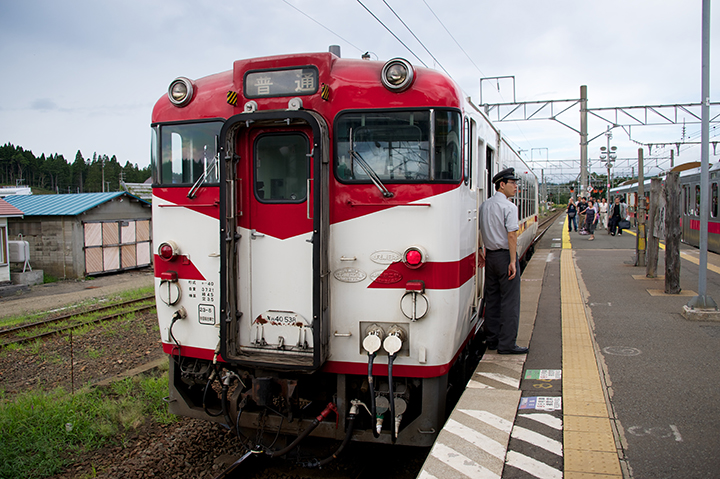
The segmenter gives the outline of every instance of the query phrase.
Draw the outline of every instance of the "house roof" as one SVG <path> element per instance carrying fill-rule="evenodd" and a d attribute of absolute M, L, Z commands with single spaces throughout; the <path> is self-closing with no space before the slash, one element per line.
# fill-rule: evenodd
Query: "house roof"
<path fill-rule="evenodd" d="M 67 216 L 75 216 L 111 200 L 124 195 L 146 204 L 150 204 L 149 203 L 126 192 L 112 192 L 110 193 L 90 193 L 68 194 L 44 195 L 14 195 L 4 198 L 8 203 L 18 209 L 26 216 L 44 216 L 48 215 Z"/>
<path fill-rule="evenodd" d="M 14 206 L 10 204 L 2 199 L 0 199 L 0 217 L 23 217 L 23 212 Z"/>

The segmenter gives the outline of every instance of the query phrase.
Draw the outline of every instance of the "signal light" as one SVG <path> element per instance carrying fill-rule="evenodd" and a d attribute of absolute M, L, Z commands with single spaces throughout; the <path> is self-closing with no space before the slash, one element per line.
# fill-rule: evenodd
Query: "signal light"
<path fill-rule="evenodd" d="M 403 255 L 403 262 L 408 268 L 415 269 L 419 268 L 425 263 L 426 259 L 426 254 L 419 246 L 414 246 L 407 248 Z"/>
<path fill-rule="evenodd" d="M 174 260 L 177 256 L 179 251 L 177 246 L 173 241 L 162 242 L 158 248 L 158 254 L 160 258 L 166 261 L 170 261 Z"/>

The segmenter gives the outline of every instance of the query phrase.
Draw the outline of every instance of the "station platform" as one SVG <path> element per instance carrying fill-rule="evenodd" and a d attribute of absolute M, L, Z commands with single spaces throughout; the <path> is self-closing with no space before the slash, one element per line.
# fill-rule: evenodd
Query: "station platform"
<path fill-rule="evenodd" d="M 664 294 L 664 250 L 660 249 L 656 280 L 645 277 L 645 267 L 634 266 L 636 237 L 632 229 L 613 237 L 600 228 L 593 239 L 567 230 L 566 217 L 562 214 L 536 245 L 536 252 L 522 274 L 520 329 L 517 344 L 530 347 L 528 355 L 500 355 L 493 351 L 486 352 L 427 458 L 418 477 L 423 479 L 440 478 L 698 478 L 717 477 L 720 465 L 720 396 L 716 382 L 720 369 L 720 322 L 688 320 L 682 315 L 683 307 L 697 294 L 699 250 L 681 245 L 680 295 Z M 708 252 L 707 295 L 720 304 L 720 256 Z"/>

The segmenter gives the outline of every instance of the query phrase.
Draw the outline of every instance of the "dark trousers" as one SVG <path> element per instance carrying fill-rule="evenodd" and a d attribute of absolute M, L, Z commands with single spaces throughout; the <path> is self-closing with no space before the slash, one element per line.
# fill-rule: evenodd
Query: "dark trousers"
<path fill-rule="evenodd" d="M 610 218 L 609 223 L 609 233 L 611 234 L 615 234 L 616 232 L 616 228 L 621 234 L 622 232 L 622 228 L 619 228 L 619 222 L 623 219 L 619 216 L 614 216 Z"/>
<path fill-rule="evenodd" d="M 520 292 L 521 286 L 519 261 L 515 258 L 517 271 L 513 280 L 508 280 L 508 270 L 510 259 L 509 251 L 505 250 L 492 251 L 488 250 L 486 255 L 485 274 L 485 328 L 488 344 L 497 343 L 499 350 L 510 350 L 515 347 L 519 324 L 520 302 Z"/>

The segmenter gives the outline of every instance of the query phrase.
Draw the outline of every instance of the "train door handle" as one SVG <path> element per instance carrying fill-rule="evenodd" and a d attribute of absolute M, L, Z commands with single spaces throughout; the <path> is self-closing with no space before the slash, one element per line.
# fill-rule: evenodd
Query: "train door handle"
<path fill-rule="evenodd" d="M 264 234 L 256 233 L 258 232 L 254 229 L 252 230 L 251 231 L 251 239 L 255 239 L 266 236 Z"/>

